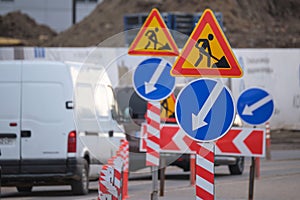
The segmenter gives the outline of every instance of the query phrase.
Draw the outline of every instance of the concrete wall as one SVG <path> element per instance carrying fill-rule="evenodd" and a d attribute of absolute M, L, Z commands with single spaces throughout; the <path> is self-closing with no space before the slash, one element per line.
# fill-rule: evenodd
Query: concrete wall
<path fill-rule="evenodd" d="M 240 93 L 245 89 L 252 87 L 261 87 L 266 89 L 273 96 L 275 104 L 275 111 L 270 121 L 271 129 L 300 130 L 300 48 L 296 49 L 233 49 L 236 57 L 243 69 L 244 75 L 242 78 L 233 78 L 231 81 L 231 86 L 234 98 L 237 99 Z M 82 48 L 52 48 L 18 47 L 14 48 L 9 47 L 5 48 L 0 48 L 0 60 L 22 59 L 29 60 L 45 60 L 66 61 L 87 62 L 100 64 L 106 68 L 114 87 L 130 86 L 132 81 L 132 74 L 138 64 L 149 57 L 143 56 L 130 56 L 127 54 L 128 48 L 99 48 L 94 47 Z M 176 83 L 184 85 L 194 78 L 176 78 Z M 228 83 L 228 79 L 222 79 L 224 83 Z M 168 61 L 174 63 L 174 58 Z"/>

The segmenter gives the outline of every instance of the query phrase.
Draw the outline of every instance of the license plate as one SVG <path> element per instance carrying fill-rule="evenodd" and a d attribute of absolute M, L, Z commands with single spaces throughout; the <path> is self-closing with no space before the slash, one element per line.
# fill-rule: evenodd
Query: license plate
<path fill-rule="evenodd" d="M 13 138 L 0 138 L 0 145 L 6 146 L 13 145 L 15 143 L 15 139 Z"/>

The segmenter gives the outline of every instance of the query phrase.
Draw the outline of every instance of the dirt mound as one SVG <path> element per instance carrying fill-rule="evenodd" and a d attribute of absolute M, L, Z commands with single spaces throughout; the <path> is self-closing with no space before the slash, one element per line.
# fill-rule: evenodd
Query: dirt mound
<path fill-rule="evenodd" d="M 217 0 L 206 1 L 202 0 L 126 0 L 104 0 L 103 3 L 99 4 L 91 14 L 80 22 L 51 40 L 44 44 L 47 46 L 93 46 L 114 35 L 123 31 L 123 14 L 138 13 L 144 12 L 149 13 L 152 8 L 156 7 L 161 12 L 184 12 L 188 13 L 201 12 L 207 7 L 217 12 L 222 12 L 224 21 L 225 33 L 233 48 L 275 48 L 292 47 L 300 48 L 300 28 L 299 24 L 300 14 L 300 1 L 296 0 L 267 0 L 263 1 L 257 0 L 225 0 L 221 1 Z"/>
<path fill-rule="evenodd" d="M 26 45 L 39 45 L 43 43 L 47 40 L 57 35 L 55 32 L 48 27 L 44 25 L 40 25 L 38 24 L 31 18 L 29 16 L 18 11 L 14 12 L 12 12 L 0 17 L 0 37 L 11 38 L 21 39 L 24 43 Z"/>

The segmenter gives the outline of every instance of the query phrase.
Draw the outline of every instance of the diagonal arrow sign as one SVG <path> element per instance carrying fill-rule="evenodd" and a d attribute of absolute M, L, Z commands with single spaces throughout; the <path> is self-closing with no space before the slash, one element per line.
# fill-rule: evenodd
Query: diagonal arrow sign
<path fill-rule="evenodd" d="M 272 98 L 269 94 L 268 96 L 266 96 L 250 106 L 246 105 L 245 106 L 243 110 L 242 115 L 245 115 L 252 116 L 254 111 L 261 107 L 273 99 Z"/>
<path fill-rule="evenodd" d="M 145 93 L 148 94 L 156 90 L 155 84 L 156 84 L 158 80 L 168 63 L 163 59 L 161 59 L 161 61 L 155 71 L 152 76 L 148 82 L 146 80 L 145 83 Z"/>
<path fill-rule="evenodd" d="M 196 116 L 193 112 L 192 115 L 192 129 L 193 131 L 207 125 L 207 121 L 206 123 L 204 120 L 214 104 L 220 94 L 223 89 L 223 84 L 219 81 L 218 80 L 215 86 L 207 99 L 201 109 L 197 115 Z"/>

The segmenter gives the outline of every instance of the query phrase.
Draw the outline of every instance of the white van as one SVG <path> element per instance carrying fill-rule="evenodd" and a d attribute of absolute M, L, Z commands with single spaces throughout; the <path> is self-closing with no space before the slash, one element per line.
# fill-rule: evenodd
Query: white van
<path fill-rule="evenodd" d="M 124 131 L 117 123 L 114 117 L 118 111 L 112 88 L 108 77 L 103 68 L 92 65 L 80 70 L 81 63 L 66 63 L 43 61 L 1 61 L 0 66 L 0 164 L 2 171 L 1 186 L 16 186 L 19 192 L 30 192 L 33 186 L 46 185 L 71 185 L 73 194 L 88 194 L 89 180 L 97 179 L 101 167 L 111 156 L 115 155 L 121 140 L 125 138 Z"/>

